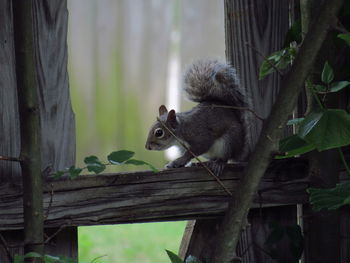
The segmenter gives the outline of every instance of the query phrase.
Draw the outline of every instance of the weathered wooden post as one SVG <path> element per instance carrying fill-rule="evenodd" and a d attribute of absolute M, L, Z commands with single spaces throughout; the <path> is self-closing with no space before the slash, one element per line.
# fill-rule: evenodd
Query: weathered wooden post
<path fill-rule="evenodd" d="M 68 14 L 65 1 L 58 0 L 42 1 L 34 0 L 32 5 L 33 15 L 33 34 L 35 54 L 35 61 L 37 74 L 36 78 L 39 87 L 40 121 L 42 139 L 41 143 L 42 159 L 42 167 L 43 175 L 47 176 L 48 172 L 65 168 L 75 163 L 75 130 L 74 115 L 71 108 L 68 86 L 67 59 L 67 32 Z M 17 94 L 16 89 L 16 75 L 15 66 L 16 60 L 14 50 L 14 34 L 12 8 L 12 0 L 5 0 L 0 2 L 0 36 L 1 41 L 0 58 L 0 103 L 1 107 L 0 130 L 0 155 L 7 157 L 18 157 L 20 152 L 20 137 Z M 77 227 L 69 227 L 60 231 L 46 246 L 45 253 L 77 257 Z M 0 253 L 0 262 L 9 262 L 9 254 L 23 253 L 23 238 L 22 231 L 9 229 L 1 232 Z M 14 191 L 18 191 L 22 189 L 20 182 L 20 168 L 18 162 L 6 161 L 0 161 L 0 178 L 1 186 L 8 187 Z M 45 229 L 46 238 L 58 229 Z M 49 203 L 44 203 L 44 214 L 48 212 Z"/>
<path fill-rule="evenodd" d="M 232 63 L 237 69 L 241 82 L 253 99 L 254 111 L 262 117 L 267 117 L 275 100 L 282 78 L 276 72 L 262 80 L 258 80 L 259 68 L 264 59 L 261 54 L 266 56 L 282 48 L 286 33 L 289 28 L 289 19 L 290 15 L 289 6 L 290 2 L 286 0 L 255 1 L 233 0 L 225 0 L 226 57 L 228 62 Z M 262 248 L 269 232 L 268 223 L 273 220 L 283 221 L 283 224 L 296 224 L 296 206 L 288 206 L 281 209 L 265 208 L 250 211 L 248 220 L 250 224 L 243 233 L 238 249 L 238 254 L 243 257 L 243 262 L 273 262 L 264 252 Z M 181 256 L 194 255 L 207 262 L 214 247 L 215 235 L 221 219 L 215 220 L 198 220 L 189 224 L 185 233 L 180 251 Z M 250 150 L 252 150 L 258 138 L 263 123 L 256 118 L 251 127 Z"/>

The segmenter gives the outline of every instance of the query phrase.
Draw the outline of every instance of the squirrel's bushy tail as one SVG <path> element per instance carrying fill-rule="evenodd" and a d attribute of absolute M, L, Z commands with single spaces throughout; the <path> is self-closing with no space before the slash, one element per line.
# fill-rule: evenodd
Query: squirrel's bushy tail
<path fill-rule="evenodd" d="M 183 88 L 188 98 L 189 99 L 196 102 L 208 102 L 212 101 L 217 103 L 221 102 L 230 105 L 239 107 L 248 106 L 249 104 L 245 91 L 239 84 L 239 80 L 237 76 L 235 68 L 225 63 L 220 62 L 217 60 L 197 60 L 186 69 L 183 82 L 184 84 Z"/>
<path fill-rule="evenodd" d="M 252 108 L 252 102 L 245 89 L 240 84 L 234 67 L 228 64 L 220 62 L 217 60 L 198 60 L 189 66 L 185 72 L 183 82 L 183 88 L 188 98 L 193 101 L 198 102 L 212 102 L 219 105 L 220 103 L 237 107 Z M 240 158 L 241 160 L 245 160 L 249 154 L 250 150 L 248 146 L 248 142 L 250 138 L 250 128 L 253 118 L 251 113 L 247 110 L 241 109 L 237 109 L 237 114 L 243 126 L 244 134 L 245 147 L 243 147 Z"/>

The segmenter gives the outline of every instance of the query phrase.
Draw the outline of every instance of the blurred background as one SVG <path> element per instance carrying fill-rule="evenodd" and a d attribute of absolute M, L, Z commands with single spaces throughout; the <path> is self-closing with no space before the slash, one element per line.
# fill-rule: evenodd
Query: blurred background
<path fill-rule="evenodd" d="M 159 168 L 163 168 L 168 159 L 163 152 L 148 152 L 144 147 L 149 127 L 155 121 L 160 104 L 179 110 L 186 110 L 192 106 L 181 97 L 181 71 L 194 59 L 206 57 L 224 59 L 224 9 L 223 0 L 68 0 L 69 24 L 68 46 L 69 50 L 69 72 L 71 93 L 76 120 L 77 136 L 77 165 L 82 166 L 83 158 L 89 155 L 95 155 L 103 159 L 112 151 L 124 149 L 134 151 L 136 158 L 150 163 Z M 169 262 L 164 249 L 177 253 L 186 222 L 171 222 L 124 225 L 85 227 L 79 227 L 79 262 L 134 263 L 138 262 L 149 263 L 160 263 Z M 147 169 L 129 166 L 122 170 Z M 109 172 L 120 172 L 121 168 L 109 168 Z"/>

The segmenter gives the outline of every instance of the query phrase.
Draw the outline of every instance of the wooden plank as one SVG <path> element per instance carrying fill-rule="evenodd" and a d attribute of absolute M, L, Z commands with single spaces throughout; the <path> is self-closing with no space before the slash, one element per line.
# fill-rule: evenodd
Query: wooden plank
<path fill-rule="evenodd" d="M 48 218 L 44 225 L 48 227 L 91 225 L 144 222 L 194 219 L 221 216 L 227 206 L 228 195 L 216 181 L 201 168 L 197 167 L 164 170 L 158 173 L 144 172 L 89 176 L 81 176 L 73 180 L 67 179 L 45 182 L 44 206 L 46 213 L 49 206 Z M 305 189 L 308 184 L 304 177 L 307 172 L 307 164 L 304 160 L 278 161 L 274 168 L 270 169 L 260 186 L 259 193 L 255 198 L 257 207 L 260 203 L 274 205 L 279 204 L 302 203 L 307 200 Z M 14 184 L 2 183 L 0 187 L 0 229 L 17 229 L 22 227 L 22 213 L 21 188 L 20 184 Z M 227 168 L 220 180 L 233 192 L 239 185 L 239 179 L 245 167 L 234 165 Z M 282 168 L 286 177 L 276 177 L 275 174 L 282 174 Z M 52 197 L 52 205 L 49 204 Z M 299 162 L 299 166 L 294 165 Z M 288 178 L 292 178 L 289 182 Z"/>

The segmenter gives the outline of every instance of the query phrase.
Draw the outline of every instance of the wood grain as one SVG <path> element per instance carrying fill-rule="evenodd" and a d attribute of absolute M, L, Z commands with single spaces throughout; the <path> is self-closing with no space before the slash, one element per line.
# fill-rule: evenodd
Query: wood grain
<path fill-rule="evenodd" d="M 253 110 L 260 116 L 266 118 L 269 114 L 278 92 L 282 77 L 277 74 L 273 74 L 267 77 L 263 80 L 258 80 L 259 70 L 260 66 L 264 59 L 259 53 L 263 54 L 267 56 L 273 52 L 281 49 L 284 40 L 284 36 L 289 27 L 289 13 L 288 9 L 289 1 L 285 0 L 281 1 L 277 0 L 260 1 L 248 0 L 228 0 L 224 2 L 225 8 L 226 58 L 237 70 L 241 84 L 247 91 L 253 102 Z M 194 224 L 193 236 L 189 244 L 189 249 L 183 256 L 191 254 L 197 255 L 201 259 L 205 261 L 209 260 L 210 254 L 209 250 L 213 250 L 214 246 L 199 250 L 197 244 L 201 244 L 206 242 L 206 235 L 215 236 L 213 225 L 219 225 L 216 223 L 208 223 L 208 233 L 205 233 L 204 223 L 199 223 Z M 251 235 L 251 231 L 247 230 L 242 236 L 241 243 L 239 247 L 241 252 L 245 253 L 244 262 L 254 262 L 255 255 L 261 252 L 251 250 L 251 241 L 255 238 Z M 258 139 L 263 123 L 247 111 L 247 116 L 250 120 L 250 130 L 248 146 L 252 152 Z M 253 215 L 258 214 L 252 212 L 250 218 L 252 222 L 258 223 L 258 220 L 254 220 Z M 200 230 L 195 228 L 200 226 Z M 246 261 L 248 257 L 250 261 Z M 248 248 L 250 249 L 247 255 Z"/>
<path fill-rule="evenodd" d="M 218 183 L 201 168 L 194 168 L 169 169 L 158 173 L 146 172 L 89 176 L 81 176 L 75 179 L 61 179 L 57 181 L 47 181 L 44 190 L 44 205 L 46 213 L 52 196 L 52 205 L 49 209 L 48 218 L 45 223 L 45 227 L 74 226 L 161 221 L 183 220 L 216 217 L 222 215 L 227 205 L 228 196 Z M 279 204 L 302 203 L 307 201 L 305 189 L 308 184 L 304 177 L 307 171 L 306 161 L 300 160 L 300 166 L 289 166 L 286 162 L 278 168 L 271 169 L 263 181 L 255 198 L 255 205 L 263 204 L 274 205 Z M 11 184 L 5 183 L 0 186 L 0 230 L 7 229 L 18 229 L 22 227 L 22 211 L 21 188 L 20 184 Z M 233 191 L 239 186 L 239 180 L 244 167 L 227 167 L 221 179 L 226 186 Z M 288 178 L 295 178 L 291 181 L 283 177 L 275 177 L 276 171 L 280 174 L 282 169 L 288 168 Z"/>
<path fill-rule="evenodd" d="M 69 95 L 67 65 L 67 31 L 68 15 L 66 0 L 46 0 L 44 1 L 33 1 L 33 19 L 35 54 L 35 58 L 39 88 L 39 97 L 42 140 L 41 144 L 42 156 L 42 170 L 53 170 L 62 169 L 75 163 L 75 124 Z M 0 1 L 0 56 L 0 102 L 1 106 L 0 119 L 0 156 L 18 157 L 20 149 L 20 138 L 18 108 L 17 98 L 13 31 L 12 0 Z M 21 193 L 18 188 L 14 187 L 14 183 L 20 179 L 21 173 L 19 164 L 14 162 L 0 161 L 0 184 L 9 186 L 10 192 L 16 189 L 14 199 L 19 198 L 17 201 L 13 200 L 17 205 L 21 203 Z M 21 253 L 21 246 L 23 239 L 22 234 L 18 232 L 7 232 L 6 238 L 11 244 L 19 246 L 15 253 Z M 76 257 L 77 243 L 72 241 L 70 248 L 60 253 L 60 244 L 68 244 L 62 239 L 56 243 L 55 251 L 63 255 Z M 7 262 L 6 256 L 0 249 L 0 262 Z M 7 200 L 6 194 L 0 198 L 0 202 Z M 70 233 L 76 234 L 76 230 L 69 229 Z M 18 212 L 22 209 L 20 205 Z"/>
<path fill-rule="evenodd" d="M 0 156 L 19 157 L 20 147 L 20 141 L 19 120 L 17 102 L 16 80 L 15 65 L 14 43 L 13 34 L 12 11 L 12 1 L 9 0 L 5 1 L 0 1 L 0 22 L 2 26 L 0 28 L 0 101 L 1 108 L 0 117 Z M 4 161 L 0 161 L 0 181 L 9 180 L 13 177 L 20 177 L 20 167 L 19 163 Z"/>
<path fill-rule="evenodd" d="M 257 1 L 251 0 L 247 1 L 241 0 L 235 0 L 233 1 L 225 1 L 226 47 L 226 56 L 228 61 L 234 65 L 237 69 L 241 83 L 246 89 L 253 101 L 253 108 L 256 113 L 264 118 L 268 116 L 278 93 L 282 78 L 276 73 L 271 74 L 262 80 L 258 79 L 260 66 L 264 59 L 259 53 L 268 56 L 272 53 L 281 49 L 284 41 L 285 35 L 289 28 L 289 0 L 280 0 Z M 250 148 L 253 149 L 259 137 L 260 131 L 263 123 L 255 119 L 251 126 Z"/>
<path fill-rule="evenodd" d="M 75 157 L 75 124 L 69 95 L 67 65 L 67 31 L 68 13 L 66 7 L 66 1 L 34 1 L 34 28 L 36 55 L 36 61 L 38 74 L 40 110 L 42 141 L 42 154 L 43 170 L 49 166 L 54 170 L 62 169 L 73 164 Z M 5 156 L 18 157 L 20 144 L 19 131 L 19 121 L 17 105 L 15 62 L 13 46 L 12 5 L 10 1 L 0 1 L 1 24 L 0 33 L 1 38 L 0 61 L 1 66 L 0 77 L 0 100 L 2 107 L 0 122 L 0 155 Z M 0 166 L 0 180 L 11 180 L 11 178 L 20 176 L 20 169 L 18 164 L 1 161 Z"/>

